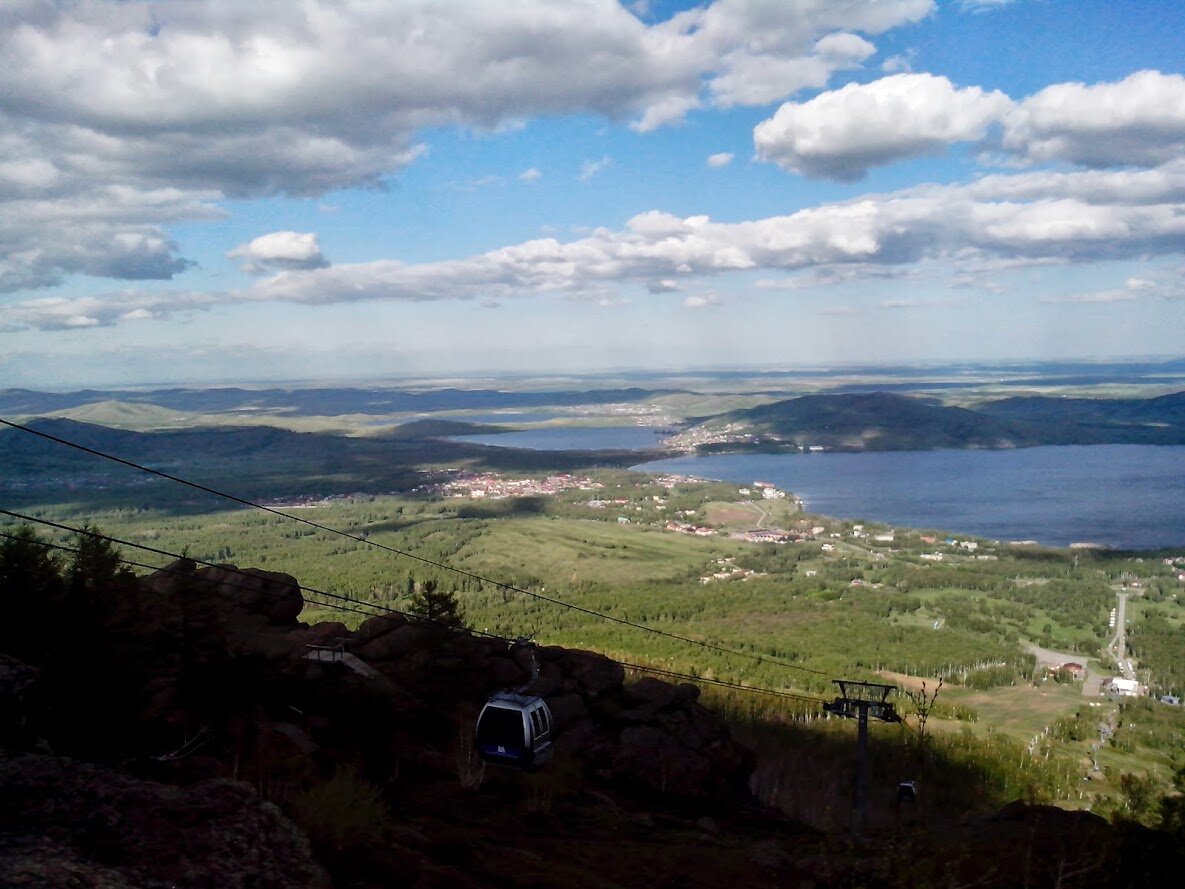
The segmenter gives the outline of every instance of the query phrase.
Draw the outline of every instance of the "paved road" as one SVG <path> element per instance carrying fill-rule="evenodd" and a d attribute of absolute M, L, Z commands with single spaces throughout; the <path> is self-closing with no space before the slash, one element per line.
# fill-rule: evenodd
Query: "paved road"
<path fill-rule="evenodd" d="M 1136 679 L 1134 666 L 1126 652 L 1126 611 L 1127 593 L 1117 593 L 1118 601 L 1116 612 L 1116 631 L 1108 647 L 1116 661 L 1123 676 L 1129 679 Z"/>

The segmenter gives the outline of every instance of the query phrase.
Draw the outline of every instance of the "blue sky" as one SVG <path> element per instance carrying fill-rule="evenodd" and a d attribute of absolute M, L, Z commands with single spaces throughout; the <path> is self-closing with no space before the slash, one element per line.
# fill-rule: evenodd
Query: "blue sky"
<path fill-rule="evenodd" d="M 14 0 L 0 5 L 0 384 L 36 387 L 435 376 L 629 369 L 1182 356 L 1185 348 L 1185 4 L 1171 1 L 769 0 L 621 4 L 608 0 L 243 3 L 221 0 L 65 4 Z"/>

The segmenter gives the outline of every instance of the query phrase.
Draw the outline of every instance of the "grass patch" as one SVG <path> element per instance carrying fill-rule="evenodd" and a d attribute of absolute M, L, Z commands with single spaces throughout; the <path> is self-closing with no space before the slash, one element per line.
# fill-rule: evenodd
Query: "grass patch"
<path fill-rule="evenodd" d="M 1003 733 L 1025 743 L 1061 716 L 1070 715 L 1091 699 L 1083 698 L 1080 684 L 1061 684 L 1046 682 L 1036 687 L 1027 683 L 981 691 L 973 691 L 945 685 L 941 697 L 946 703 L 963 705 L 976 709 L 980 718 L 975 730 L 980 732 L 991 731 Z M 961 730 L 965 723 L 952 722 L 946 727 Z M 940 729 L 943 725 L 936 720 L 933 726 Z"/>
<path fill-rule="evenodd" d="M 697 572 L 710 560 L 735 551 L 735 546 L 723 547 L 715 541 L 589 520 L 549 518 L 525 518 L 510 522 L 495 522 L 488 527 L 479 542 L 461 552 L 465 569 L 477 572 L 529 572 L 541 578 L 554 578 L 566 584 L 593 581 L 600 585 L 625 584 L 686 578 L 693 571 Z"/>

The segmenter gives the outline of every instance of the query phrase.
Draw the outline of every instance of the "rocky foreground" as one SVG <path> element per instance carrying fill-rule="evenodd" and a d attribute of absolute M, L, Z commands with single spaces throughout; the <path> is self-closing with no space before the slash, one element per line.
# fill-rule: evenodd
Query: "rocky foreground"
<path fill-rule="evenodd" d="M 0 880 L 2 886 L 167 887 L 720 886 L 739 879 L 752 886 L 1153 886 L 1179 850 L 1170 837 L 1111 826 L 1097 816 L 1018 804 L 994 815 L 924 828 L 906 820 L 894 832 L 861 845 L 805 827 L 758 806 L 747 789 L 755 758 L 698 699 L 698 688 L 648 678 L 628 683 L 620 665 L 598 654 L 548 647 L 539 650 L 541 673 L 536 689 L 550 703 L 556 725 L 556 760 L 538 774 L 523 774 L 485 766 L 474 755 L 472 725 L 489 693 L 527 681 L 528 655 L 495 640 L 395 616 L 371 616 L 352 633 L 341 623 L 301 624 L 302 594 L 294 578 L 273 572 L 205 567 L 184 560 L 99 597 L 82 623 L 63 613 L 45 644 L 24 646 L 20 657 L 0 654 Z M 354 657 L 345 662 L 309 660 L 309 651 L 337 649 Z"/>

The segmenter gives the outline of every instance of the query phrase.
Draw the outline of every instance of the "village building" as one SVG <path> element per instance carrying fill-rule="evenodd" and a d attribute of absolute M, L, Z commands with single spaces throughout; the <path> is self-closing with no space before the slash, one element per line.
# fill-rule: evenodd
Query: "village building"
<path fill-rule="evenodd" d="M 1101 689 L 1105 695 L 1113 697 L 1136 697 L 1142 695 L 1142 689 L 1138 681 L 1119 677 L 1114 677 L 1103 681 Z"/>

